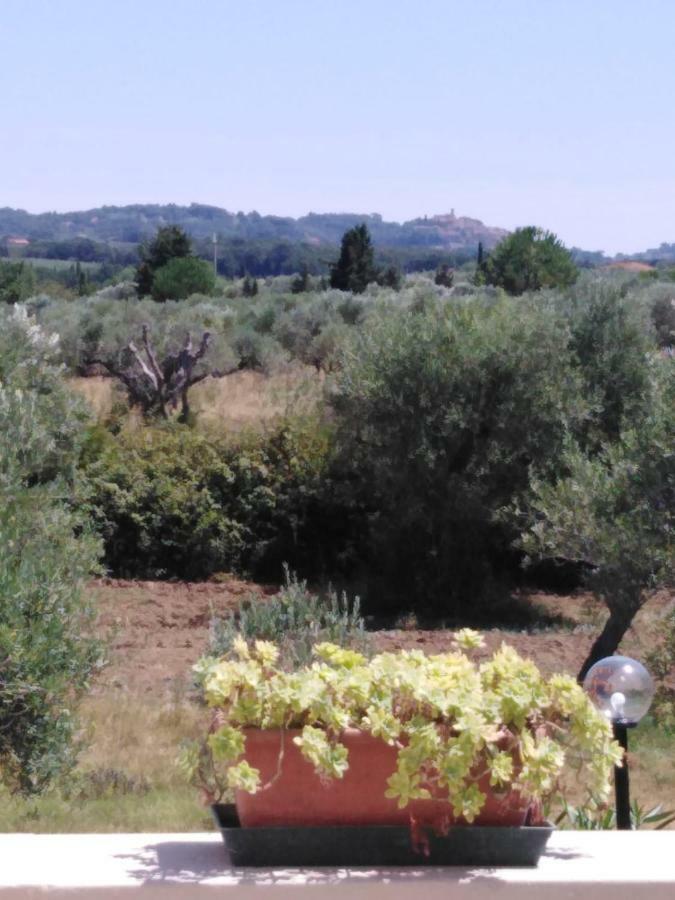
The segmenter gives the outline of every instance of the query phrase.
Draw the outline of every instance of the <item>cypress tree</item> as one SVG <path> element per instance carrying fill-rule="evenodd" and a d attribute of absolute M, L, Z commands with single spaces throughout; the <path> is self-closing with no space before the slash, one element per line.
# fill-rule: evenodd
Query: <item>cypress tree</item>
<path fill-rule="evenodd" d="M 331 266 L 330 283 L 332 288 L 361 294 L 366 288 L 368 284 L 377 280 L 377 271 L 374 264 L 374 252 L 369 232 L 366 225 L 362 224 L 345 232 L 342 239 L 340 256 L 337 262 Z"/>

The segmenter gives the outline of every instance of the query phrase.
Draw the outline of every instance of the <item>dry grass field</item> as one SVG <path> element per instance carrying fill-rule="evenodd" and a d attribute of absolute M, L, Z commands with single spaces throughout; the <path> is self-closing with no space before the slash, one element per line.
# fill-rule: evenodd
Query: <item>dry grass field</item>
<path fill-rule="evenodd" d="M 131 582 L 106 579 L 92 585 L 100 607 L 98 630 L 110 640 L 109 663 L 81 709 L 85 747 L 71 784 L 33 801 L 0 796 L 0 831 L 172 831 L 201 830 L 211 827 L 209 813 L 201 805 L 195 791 L 186 786 L 174 763 L 180 743 L 198 733 L 207 713 L 194 700 L 190 668 L 207 647 L 209 621 L 212 613 L 235 608 L 243 597 L 256 595 L 261 603 L 274 589 L 234 579 L 220 583 Z M 560 625 L 523 632 L 495 629 L 484 632 L 489 651 L 505 640 L 533 659 L 546 671 L 576 671 L 604 618 L 603 607 L 584 593 L 567 597 L 534 594 L 522 598 L 542 611 L 542 618 L 559 617 Z M 643 808 L 661 803 L 675 809 L 675 738 L 646 723 L 631 734 L 631 792 Z M 662 621 L 675 604 L 675 597 L 661 592 L 639 614 L 621 649 L 640 658 L 651 649 L 658 637 Z M 374 633 L 374 644 L 379 650 L 414 647 L 433 653 L 449 647 L 450 633 L 417 629 L 414 622 L 404 622 L 400 628 Z"/>
<path fill-rule="evenodd" d="M 285 371 L 269 375 L 251 371 L 240 371 L 221 379 L 208 379 L 192 388 L 191 403 L 199 425 L 206 428 L 219 428 L 230 432 L 245 429 L 262 429 L 289 414 L 297 415 L 311 412 L 320 400 L 322 389 L 322 380 L 313 368 L 295 365 Z M 99 419 L 109 416 L 116 401 L 124 396 L 117 388 L 113 379 L 100 376 L 72 378 L 70 382 L 74 390 L 86 400 Z"/>

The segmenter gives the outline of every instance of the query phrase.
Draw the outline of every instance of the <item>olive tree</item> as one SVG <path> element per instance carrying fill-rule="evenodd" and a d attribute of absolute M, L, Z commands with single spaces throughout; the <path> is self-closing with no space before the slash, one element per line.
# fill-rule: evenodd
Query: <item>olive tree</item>
<path fill-rule="evenodd" d="M 223 377 L 251 364 L 237 352 L 234 336 L 234 313 L 230 308 L 210 298 L 197 295 L 185 301 L 158 304 L 148 300 L 125 300 L 94 296 L 66 306 L 58 303 L 46 306 L 40 313 L 40 320 L 50 329 L 58 332 L 67 362 L 72 369 L 85 374 L 95 366 L 115 378 L 126 393 L 130 405 L 140 408 L 144 414 L 167 418 L 174 408 L 179 408 L 181 418 L 186 419 L 190 414 L 189 391 L 194 385 L 210 377 Z"/>
<path fill-rule="evenodd" d="M 126 390 L 130 405 L 139 407 L 145 415 L 157 414 L 168 419 L 170 410 L 176 408 L 180 402 L 180 420 L 187 421 L 190 415 L 189 392 L 193 386 L 211 377 L 222 377 L 235 371 L 240 367 L 236 364 L 224 371 L 213 369 L 207 364 L 206 358 L 211 338 L 209 330 L 203 333 L 197 345 L 193 345 L 192 336 L 188 331 L 179 347 L 159 358 L 152 343 L 149 325 L 143 324 L 139 344 L 131 339 L 119 356 L 119 361 L 94 357 L 90 362 L 103 366 L 109 374 L 119 380 Z"/>
<path fill-rule="evenodd" d="M 583 413 L 576 379 L 569 362 L 567 329 L 551 309 L 504 297 L 495 303 L 476 301 L 467 304 L 374 313 L 344 354 L 332 394 L 341 452 L 357 501 L 367 518 L 368 565 L 377 574 L 389 603 L 431 607 L 438 615 L 471 614 L 505 566 L 513 565 L 510 526 L 497 520 L 497 511 L 527 490 L 530 466 L 534 462 L 555 471 L 568 425 Z"/>
<path fill-rule="evenodd" d="M 652 414 L 636 428 L 625 430 L 617 441 L 590 457 L 572 441 L 563 460 L 565 475 L 557 480 L 535 479 L 532 485 L 528 514 L 533 521 L 521 538 L 522 547 L 534 557 L 568 560 L 581 566 L 586 573 L 586 584 L 606 604 L 609 615 L 602 631 L 593 644 L 579 674 L 581 680 L 596 661 L 615 652 L 638 611 L 647 600 L 652 589 L 673 585 L 675 570 L 675 543 L 673 539 L 675 522 L 675 380 L 671 361 L 655 362 Z"/>

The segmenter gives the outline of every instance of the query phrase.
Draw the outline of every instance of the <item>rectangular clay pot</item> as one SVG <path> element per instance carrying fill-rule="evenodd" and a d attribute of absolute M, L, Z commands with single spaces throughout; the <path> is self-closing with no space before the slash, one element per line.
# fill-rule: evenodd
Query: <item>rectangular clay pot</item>
<path fill-rule="evenodd" d="M 384 826 L 396 827 L 427 826 L 440 832 L 456 822 L 449 803 L 442 799 L 414 801 L 400 810 L 396 800 L 386 799 L 387 781 L 396 768 L 398 750 L 367 733 L 352 729 L 346 730 L 339 739 L 347 747 L 349 767 L 341 779 L 322 779 L 292 740 L 302 732 L 298 729 L 276 730 L 246 729 L 245 760 L 260 772 L 262 782 L 268 786 L 253 795 L 238 789 L 235 796 L 238 814 L 243 828 L 276 827 Z M 485 826 L 522 826 L 525 822 L 529 805 L 515 791 L 498 797 L 491 791 L 487 776 L 477 783 L 487 795 L 486 804 L 473 824 Z"/>

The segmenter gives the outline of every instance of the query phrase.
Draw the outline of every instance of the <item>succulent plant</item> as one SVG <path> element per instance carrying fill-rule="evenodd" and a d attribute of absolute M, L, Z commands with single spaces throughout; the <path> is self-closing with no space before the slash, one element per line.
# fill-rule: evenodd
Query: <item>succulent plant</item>
<path fill-rule="evenodd" d="M 278 667 L 278 649 L 272 642 L 236 640 L 230 658 L 202 660 L 196 667 L 208 706 L 213 710 L 212 726 L 205 739 L 186 748 L 181 759 L 185 770 L 211 801 L 220 799 L 231 788 L 253 793 L 261 789 L 260 773 L 246 761 L 246 729 L 298 729 L 294 741 L 320 776 L 340 779 L 349 765 L 349 754 L 340 737 L 348 729 L 359 729 L 397 748 L 397 767 L 388 780 L 387 795 L 404 808 L 411 800 L 448 799 L 455 816 L 470 822 L 479 814 L 486 800 L 485 783 L 497 794 L 515 791 L 545 811 L 553 800 L 565 798 L 566 776 L 572 775 L 577 796 L 580 783 L 586 788 L 585 807 L 591 810 L 604 803 L 609 793 L 612 767 L 621 762 L 621 749 L 612 737 L 611 727 L 571 676 L 557 675 L 544 679 L 535 664 L 504 643 L 486 662 L 478 663 L 469 655 L 482 644 L 480 634 L 467 629 L 455 633 L 455 651 L 428 656 L 417 650 L 378 654 L 369 659 L 353 650 L 326 643 L 315 645 L 313 663 L 290 672 Z"/>

